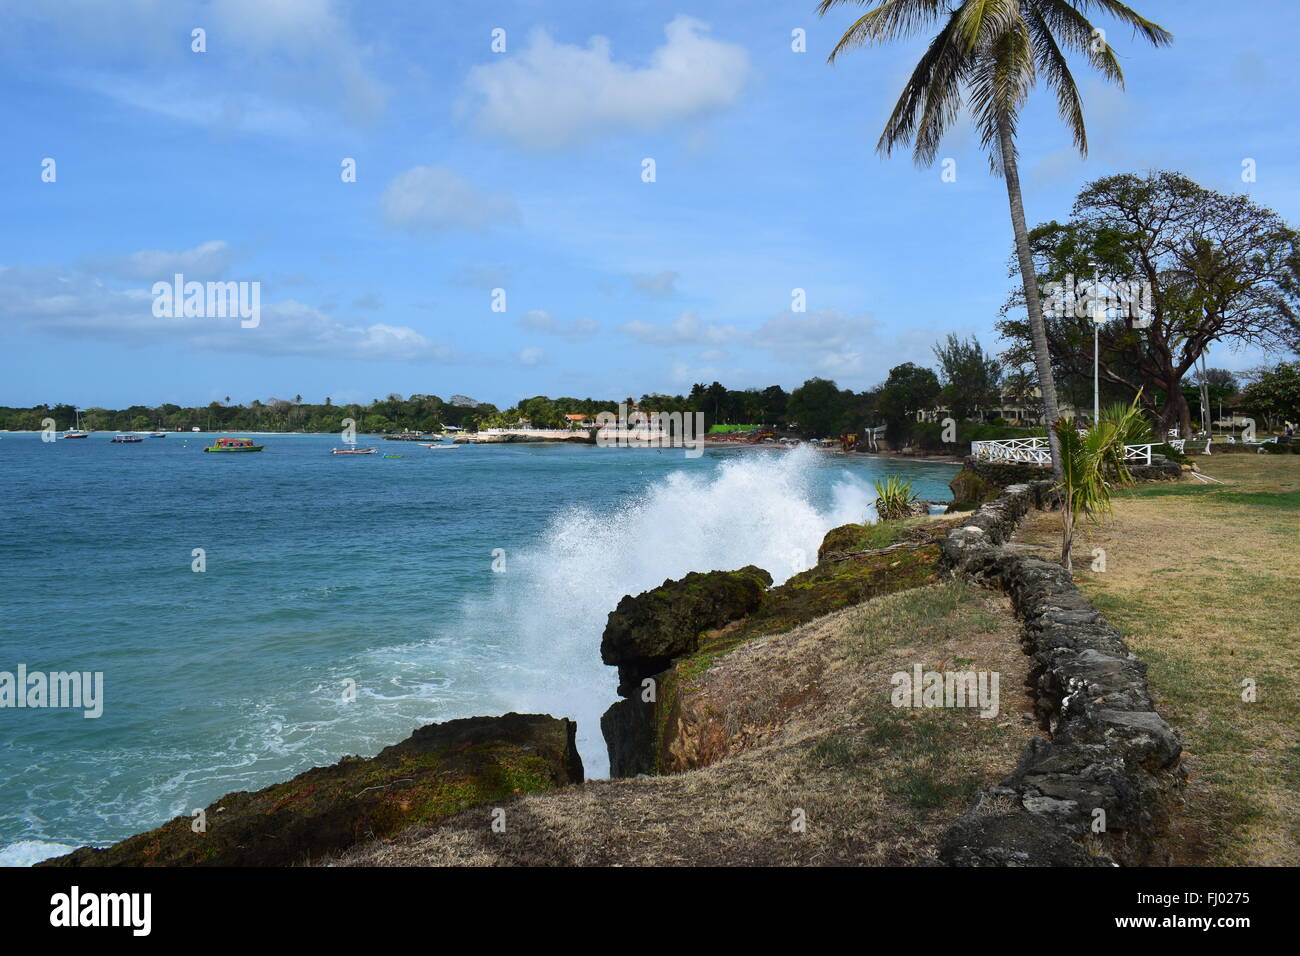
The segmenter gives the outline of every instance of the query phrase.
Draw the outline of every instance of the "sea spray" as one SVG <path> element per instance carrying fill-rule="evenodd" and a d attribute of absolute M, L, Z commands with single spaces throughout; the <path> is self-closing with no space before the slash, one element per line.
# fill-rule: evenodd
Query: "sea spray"
<path fill-rule="evenodd" d="M 37 434 L 6 452 L 10 494 L 0 499 L 0 526 L 16 528 L 53 486 L 72 506 L 52 512 L 41 536 L 0 536 L 0 555 L 18 578 L 50 580 L 50 590 L 16 593 L 0 623 L 0 657 L 78 662 L 104 671 L 111 698 L 101 719 L 86 720 L 76 711 L 7 710 L 7 759 L 0 759 L 0 865 L 24 864 L 84 844 L 117 841 L 234 791 L 258 789 L 349 754 L 373 755 L 426 723 L 517 710 L 540 710 L 580 719 L 588 774 L 604 774 L 607 760 L 597 718 L 614 699 L 615 671 L 599 664 L 599 637 L 617 600 L 693 570 L 760 564 L 781 580 L 813 561 L 826 528 L 871 517 L 871 480 L 892 473 L 911 479 L 925 498 L 942 498 L 954 466 L 772 448 L 711 449 L 695 460 L 673 450 L 531 445 L 472 448 L 422 464 L 415 458 L 390 468 L 339 468 L 332 435 L 277 435 L 276 454 L 236 483 L 213 484 L 182 446 L 156 446 L 147 469 L 106 443 L 81 450 L 98 464 L 80 471 L 53 466 Z M 141 594 L 137 583 L 157 573 L 159 554 L 176 556 L 174 586 Z M 73 545 L 88 559 L 61 569 L 49 556 Z M 190 573 L 192 548 L 206 548 L 207 575 Z M 122 522 L 149 526 L 149 535 L 121 536 Z M 492 572 L 495 550 L 503 551 L 504 573 Z M 194 607 L 224 609 L 195 620 Z"/>
<path fill-rule="evenodd" d="M 816 472 L 826 466 L 815 450 L 804 448 L 786 452 L 748 454 L 723 462 L 715 471 L 673 471 L 612 509 L 572 505 L 554 517 L 540 546 L 514 557 L 490 600 L 470 607 L 466 626 L 472 628 L 488 614 L 514 648 L 518 671 L 503 676 L 503 705 L 516 710 L 572 717 L 578 721 L 578 744 L 589 777 L 608 775 L 608 756 L 599 727 L 600 714 L 615 700 L 616 672 L 600 663 L 599 644 L 608 615 L 625 594 L 635 594 L 692 571 L 726 570 L 754 564 L 767 569 L 777 584 L 815 564 L 818 545 L 829 528 L 868 517 L 871 487 L 846 471 L 832 485 L 829 506 L 818 508 Z"/>

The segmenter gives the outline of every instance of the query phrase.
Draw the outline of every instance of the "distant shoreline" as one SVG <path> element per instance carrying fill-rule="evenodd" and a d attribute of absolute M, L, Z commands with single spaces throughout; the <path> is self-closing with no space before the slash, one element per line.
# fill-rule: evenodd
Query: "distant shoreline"
<path fill-rule="evenodd" d="M 838 448 L 818 448 L 817 450 L 839 454 L 892 460 L 961 465 L 963 458 L 951 455 L 920 455 L 889 451 L 866 452 L 857 450 L 846 452 Z M 286 437 L 337 436 L 336 432 L 311 432 L 257 431 L 237 429 L 198 432 L 180 431 L 167 431 L 162 434 L 194 438 L 225 435 L 241 435 L 263 437 Z M 801 446 L 797 444 L 769 443 L 753 443 L 705 438 L 702 445 L 707 448 L 722 448 L 770 450 L 788 450 Z M 498 444 L 579 444 L 559 438 L 526 440 L 521 442 L 465 442 L 486 447 Z M 91 430 L 90 435 L 107 434 L 152 434 L 148 431 L 128 430 Z M 24 430 L 0 430 L 0 434 L 39 435 L 43 429 Z M 382 433 L 359 433 L 358 437 L 383 440 L 391 436 Z M 432 439 L 450 437 L 439 435 L 421 436 Z M 628 448 L 636 448 L 636 444 L 628 444 Z"/>

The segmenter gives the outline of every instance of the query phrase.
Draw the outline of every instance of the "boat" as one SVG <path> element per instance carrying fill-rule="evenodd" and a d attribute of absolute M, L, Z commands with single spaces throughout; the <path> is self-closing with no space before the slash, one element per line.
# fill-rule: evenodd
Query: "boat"
<path fill-rule="evenodd" d="M 152 432 L 148 434 L 148 437 L 153 438 L 163 438 L 167 437 L 167 432 Z"/>
<path fill-rule="evenodd" d="M 65 431 L 63 435 L 63 439 L 83 439 L 89 437 L 89 432 L 80 428 L 79 413 L 79 409 L 76 409 L 76 426 Z"/>
<path fill-rule="evenodd" d="M 363 448 L 335 448 L 330 451 L 335 455 L 369 455 L 378 453 L 378 449 L 374 447 L 367 447 Z"/>
<path fill-rule="evenodd" d="M 253 439 L 241 438 L 217 438 L 212 446 L 205 446 L 202 451 L 207 452 L 236 453 L 245 452 L 261 452 L 265 446 L 254 444 Z"/>
<path fill-rule="evenodd" d="M 111 443 L 141 443 L 144 439 L 139 435 L 133 434 L 121 433 L 111 439 Z"/>
<path fill-rule="evenodd" d="M 383 457 L 386 459 L 401 459 L 407 457 L 401 454 L 385 454 Z"/>

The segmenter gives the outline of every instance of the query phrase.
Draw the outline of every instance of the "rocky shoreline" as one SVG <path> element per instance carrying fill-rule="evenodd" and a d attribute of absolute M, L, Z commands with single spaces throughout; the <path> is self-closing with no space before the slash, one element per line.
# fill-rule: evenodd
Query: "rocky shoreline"
<path fill-rule="evenodd" d="M 304 863 L 368 839 L 381 838 L 411 826 L 439 821 L 471 806 L 507 802 L 525 794 L 584 782 L 583 767 L 575 745 L 576 723 L 567 719 L 511 713 L 498 717 L 476 717 L 423 726 L 402 742 L 384 749 L 374 758 L 348 756 L 331 766 L 313 768 L 287 781 L 255 791 L 230 793 L 208 805 L 199 816 L 177 817 L 160 827 L 100 850 L 89 846 L 36 865 L 61 867 L 156 866 L 283 866 Z"/>
<path fill-rule="evenodd" d="M 1029 656 L 1042 730 L 1053 739 L 1033 738 L 1012 776 L 985 791 L 941 839 L 938 859 L 950 865 L 1087 865 L 1143 862 L 1182 782 L 1177 736 L 1152 708 L 1143 665 L 1074 588 L 1063 569 L 1002 546 L 1031 506 L 1051 507 L 1050 482 L 1040 480 L 1043 469 L 970 460 L 951 483 L 956 498 L 947 517 L 917 517 L 890 523 L 885 546 L 878 527 L 850 523 L 825 535 L 814 565 L 773 588 L 771 575 L 759 567 L 691 574 L 621 600 L 608 619 L 601 643 L 602 661 L 618 670 L 619 698 L 601 718 L 613 779 L 671 777 L 738 758 L 806 702 L 803 691 L 762 705 L 768 717 L 751 728 L 723 718 L 701 676 L 735 652 L 799 632 L 879 597 L 931 585 L 955 574 L 1007 591 L 1024 623 L 1022 647 Z M 513 801 L 549 792 L 578 801 L 585 782 L 572 720 L 512 713 L 430 724 L 372 758 L 349 757 L 261 790 L 228 794 L 207 807 L 104 849 L 85 847 L 38 866 L 298 865 L 439 826 L 476 808 L 484 828 Z M 1180 468 L 1158 460 L 1145 477 L 1175 478 Z M 1100 833 L 1091 825 L 1099 810 L 1109 822 Z"/>

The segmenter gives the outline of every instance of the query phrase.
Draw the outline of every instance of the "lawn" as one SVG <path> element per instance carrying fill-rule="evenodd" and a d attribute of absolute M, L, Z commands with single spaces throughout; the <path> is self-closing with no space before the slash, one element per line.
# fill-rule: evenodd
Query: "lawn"
<path fill-rule="evenodd" d="M 1183 735 L 1189 780 L 1185 803 L 1162 852 L 1163 862 L 1179 865 L 1294 865 L 1300 862 L 1300 710 L 1296 683 L 1300 670 L 1300 457 L 1229 454 L 1195 458 L 1198 468 L 1226 483 L 1219 485 L 1192 482 L 1141 484 L 1116 495 L 1113 516 L 1099 527 L 1086 528 L 1075 546 L 1076 583 L 1150 666 L 1149 680 L 1160 711 Z M 1059 515 L 1036 514 L 1023 526 L 1016 540 L 1060 551 Z M 1104 550 L 1105 572 L 1091 570 L 1097 548 Z"/>

